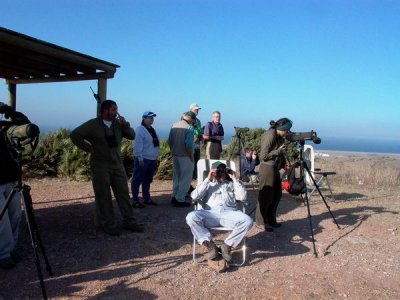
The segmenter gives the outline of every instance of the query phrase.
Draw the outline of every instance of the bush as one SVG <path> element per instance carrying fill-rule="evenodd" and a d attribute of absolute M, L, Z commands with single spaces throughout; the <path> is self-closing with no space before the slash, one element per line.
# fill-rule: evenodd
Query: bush
<path fill-rule="evenodd" d="M 243 148 L 248 147 L 256 150 L 258 154 L 260 150 L 260 146 L 261 136 L 265 130 L 261 128 L 257 128 L 255 129 L 251 129 L 243 135 L 242 135 L 240 140 L 241 144 L 240 147 Z M 235 135 L 228 144 L 225 148 L 221 154 L 221 158 L 226 159 L 230 158 L 234 159 L 238 158 L 240 154 L 239 151 L 239 140 L 236 135 Z"/>
<path fill-rule="evenodd" d="M 167 180 L 172 179 L 173 174 L 172 157 L 170 150 L 170 149 L 166 140 L 162 140 L 160 143 L 160 154 L 157 171 L 156 170 L 155 178 L 158 179 Z"/>
<path fill-rule="evenodd" d="M 247 147 L 256 150 L 258 154 L 260 153 L 261 137 L 265 130 L 261 128 L 257 128 L 255 129 L 251 129 L 247 132 L 241 138 L 241 148 L 245 148 Z M 239 140 L 235 135 L 227 146 L 223 151 L 220 158 L 227 159 L 232 159 L 238 161 L 239 155 L 240 157 L 239 150 Z M 288 143 L 286 153 L 288 159 L 290 163 L 297 161 L 299 157 L 299 150 L 296 143 Z"/>
<path fill-rule="evenodd" d="M 27 146 L 23 154 L 24 176 L 28 178 L 33 177 L 39 178 L 46 177 L 58 177 L 67 178 L 71 180 L 90 180 L 90 166 L 89 161 L 90 155 L 81 150 L 73 144 L 69 136 L 71 131 L 67 129 L 58 129 L 55 133 L 52 132 L 40 137 L 38 144 L 33 152 Z M 158 179 L 172 179 L 172 158 L 169 147 L 166 140 L 160 141 L 160 154 L 158 168 L 154 178 Z M 133 144 L 131 140 L 123 139 L 121 146 L 121 153 L 125 169 L 128 177 L 131 177 L 133 173 L 133 164 L 134 160 L 133 151 Z"/>
<path fill-rule="evenodd" d="M 67 129 L 59 129 L 54 133 L 51 132 L 41 137 L 37 146 L 33 153 L 28 149 L 25 149 L 24 156 L 30 158 L 27 165 L 24 170 L 24 175 L 30 177 L 41 177 L 45 176 L 56 177 L 64 177 L 76 180 L 86 180 L 90 177 L 89 162 L 89 155 L 78 149 L 71 141 L 69 137 L 71 131 Z"/>

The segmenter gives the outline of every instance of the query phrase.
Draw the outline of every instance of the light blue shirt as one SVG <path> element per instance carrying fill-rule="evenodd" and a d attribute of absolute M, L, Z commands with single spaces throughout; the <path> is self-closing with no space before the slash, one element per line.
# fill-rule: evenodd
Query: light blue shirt
<path fill-rule="evenodd" d="M 206 204 L 211 208 L 219 206 L 229 207 L 232 208 L 236 208 L 236 201 L 241 201 L 246 202 L 247 198 L 247 193 L 245 188 L 242 182 L 237 179 L 230 181 L 226 180 L 221 183 L 215 180 L 211 182 L 207 177 L 203 182 L 198 185 L 194 191 L 192 191 L 191 196 L 193 200 L 198 200 L 203 199 Z"/>

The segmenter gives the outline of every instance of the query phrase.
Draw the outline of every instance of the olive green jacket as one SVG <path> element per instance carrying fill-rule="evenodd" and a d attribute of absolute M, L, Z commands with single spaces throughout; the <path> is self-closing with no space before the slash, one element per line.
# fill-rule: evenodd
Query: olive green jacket
<path fill-rule="evenodd" d="M 284 142 L 283 138 L 282 138 L 277 134 L 275 129 L 269 129 L 263 133 L 261 137 L 260 160 L 265 163 L 269 165 L 277 166 L 279 160 L 284 159 L 283 155 L 278 149 Z"/>
<path fill-rule="evenodd" d="M 112 125 L 114 132 L 117 145 L 116 147 L 109 147 L 105 134 L 105 125 L 102 119 L 99 117 L 90 120 L 82 124 L 71 132 L 70 137 L 73 143 L 82 150 L 91 154 L 91 162 L 102 163 L 122 164 L 121 147 L 122 138 L 133 140 L 135 137 L 135 132 L 127 121 L 123 126 L 114 120 Z"/>

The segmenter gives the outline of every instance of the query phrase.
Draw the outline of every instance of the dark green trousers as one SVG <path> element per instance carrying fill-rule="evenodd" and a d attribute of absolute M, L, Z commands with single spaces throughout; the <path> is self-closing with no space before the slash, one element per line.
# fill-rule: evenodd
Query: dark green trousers
<path fill-rule="evenodd" d="M 111 189 L 115 197 L 124 222 L 124 224 L 135 223 L 135 219 L 133 213 L 133 209 L 130 203 L 129 192 L 126 173 L 122 164 L 114 164 L 92 161 L 91 163 L 92 181 L 95 197 L 96 210 L 95 219 L 95 227 L 115 227 L 116 223 L 112 204 Z"/>
<path fill-rule="evenodd" d="M 258 200 L 256 214 L 256 224 L 260 226 L 267 224 L 271 224 L 276 223 L 276 214 L 279 203 L 281 199 L 282 194 L 281 183 L 280 175 L 276 167 L 268 165 L 261 163 L 259 169 L 259 173 L 260 179 Z"/>

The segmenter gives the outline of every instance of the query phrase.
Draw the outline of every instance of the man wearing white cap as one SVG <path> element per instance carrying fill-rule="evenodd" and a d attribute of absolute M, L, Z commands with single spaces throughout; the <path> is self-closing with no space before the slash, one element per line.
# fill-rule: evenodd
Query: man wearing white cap
<path fill-rule="evenodd" d="M 196 116 L 196 120 L 193 125 L 194 131 L 194 164 L 193 179 L 197 179 L 197 163 L 200 158 L 200 147 L 202 136 L 202 130 L 201 121 L 197 118 L 199 111 L 201 108 L 198 104 L 194 103 L 192 103 L 189 108 L 189 110 L 193 112 Z"/>

